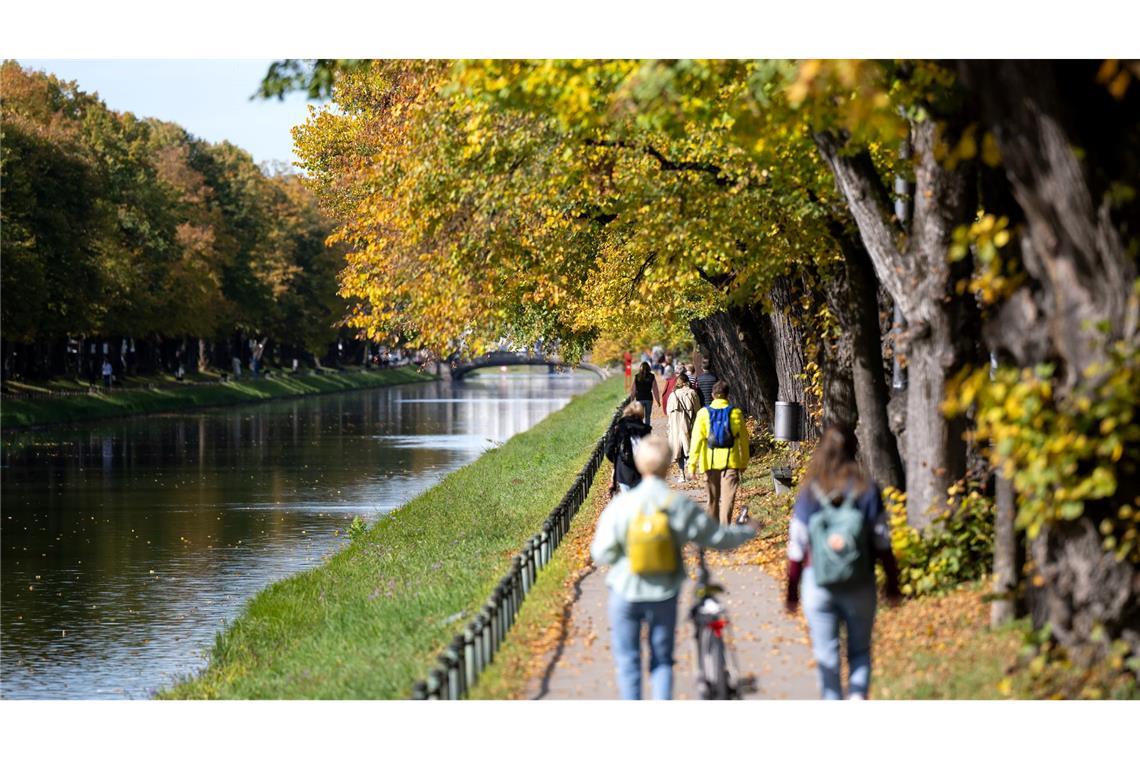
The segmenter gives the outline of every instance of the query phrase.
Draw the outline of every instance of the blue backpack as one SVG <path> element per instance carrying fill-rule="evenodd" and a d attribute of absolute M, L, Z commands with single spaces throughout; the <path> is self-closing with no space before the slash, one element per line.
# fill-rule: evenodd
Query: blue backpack
<path fill-rule="evenodd" d="M 708 406 L 710 431 L 709 436 L 709 446 L 713 448 L 725 449 L 734 447 L 734 438 L 731 428 L 731 414 L 734 406 L 728 405 L 727 407 L 719 409 Z"/>

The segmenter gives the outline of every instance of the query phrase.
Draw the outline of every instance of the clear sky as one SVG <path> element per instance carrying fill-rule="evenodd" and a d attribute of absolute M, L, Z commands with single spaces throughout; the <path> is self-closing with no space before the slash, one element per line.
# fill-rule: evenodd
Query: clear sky
<path fill-rule="evenodd" d="M 303 94 L 295 93 L 284 100 L 249 100 L 267 70 L 270 60 L 167 59 L 163 60 L 122 59 L 78 60 L 19 59 L 22 66 L 46 71 L 66 80 L 75 80 L 84 91 L 96 92 L 111 109 L 132 112 L 139 117 L 153 117 L 178 123 L 194 135 L 212 142 L 227 140 L 251 153 L 256 162 L 278 161 L 293 165 L 291 127 L 306 120 L 308 101 Z"/>

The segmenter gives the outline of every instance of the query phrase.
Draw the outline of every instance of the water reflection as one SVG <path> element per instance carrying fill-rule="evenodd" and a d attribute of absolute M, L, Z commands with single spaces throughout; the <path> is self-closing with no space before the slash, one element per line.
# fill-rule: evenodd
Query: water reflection
<path fill-rule="evenodd" d="M 201 666 L 219 625 L 235 616 L 246 599 L 269 582 L 315 564 L 344 543 L 344 531 L 355 516 L 371 519 L 400 505 L 494 445 L 530 427 L 593 383 L 592 375 L 480 374 L 458 385 L 435 383 L 197 413 L 115 421 L 70 429 L 8 434 L 3 439 L 0 601 L 2 692 L 4 698 L 142 697 Z"/>

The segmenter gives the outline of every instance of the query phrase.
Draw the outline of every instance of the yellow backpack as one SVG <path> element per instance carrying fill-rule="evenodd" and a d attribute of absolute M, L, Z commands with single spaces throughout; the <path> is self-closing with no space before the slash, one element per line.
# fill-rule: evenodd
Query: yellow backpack
<path fill-rule="evenodd" d="M 655 508 L 648 514 L 640 511 L 631 519 L 627 531 L 627 551 L 629 558 L 631 571 L 638 575 L 673 573 L 677 568 L 675 543 L 669 524 L 666 508 L 670 502 L 659 508 Z"/>

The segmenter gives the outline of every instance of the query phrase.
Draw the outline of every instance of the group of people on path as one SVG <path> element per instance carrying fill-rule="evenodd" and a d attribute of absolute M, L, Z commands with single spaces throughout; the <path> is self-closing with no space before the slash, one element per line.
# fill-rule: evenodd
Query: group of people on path
<path fill-rule="evenodd" d="M 643 362 L 631 382 L 633 401 L 624 410 L 611 449 L 611 461 L 615 461 L 614 490 L 627 491 L 642 480 L 633 463 L 633 453 L 641 438 L 649 435 L 652 409 L 655 402 L 666 412 L 670 458 L 679 468 L 678 482 L 684 482 L 698 473 L 704 473 L 711 516 L 724 524 L 732 523 L 736 495 L 741 475 L 750 461 L 749 436 L 743 412 L 728 401 L 728 384 L 718 379 L 709 364 L 693 382 L 691 365 L 677 369 L 667 363 L 663 370 L 664 390 L 659 392 L 657 379 L 647 362 Z"/>
<path fill-rule="evenodd" d="M 630 384 L 633 398 L 624 408 L 606 453 L 614 464 L 613 499 L 601 514 L 590 552 L 595 561 L 612 565 L 606 581 L 611 593 L 608 607 L 619 691 L 623 699 L 642 698 L 641 628 L 648 628 L 651 695 L 656 699 L 672 698 L 673 655 L 679 591 L 686 577 L 681 552 L 687 542 L 715 550 L 731 550 L 753 538 L 759 526 L 744 512 L 739 523 L 734 521 L 735 501 L 741 477 L 749 463 L 749 433 L 742 410 L 730 403 L 728 385 L 707 368 L 693 383 L 690 367 L 662 366 L 663 391 L 649 363 L 644 361 Z M 856 459 L 857 442 L 853 432 L 840 424 L 825 429 L 808 467 L 789 520 L 785 610 L 794 615 L 802 604 L 807 621 L 823 699 L 843 699 L 840 671 L 840 627 L 847 629 L 848 699 L 867 699 L 871 672 L 871 637 L 877 602 L 875 563 L 884 567 L 887 601 L 899 600 L 898 569 L 890 547 L 889 531 L 879 486 L 865 474 Z M 667 472 L 674 463 L 680 471 L 678 482 L 703 471 L 708 499 L 707 511 L 666 483 Z M 651 414 L 653 402 L 664 409 L 668 422 L 667 441 L 652 435 Z"/>

